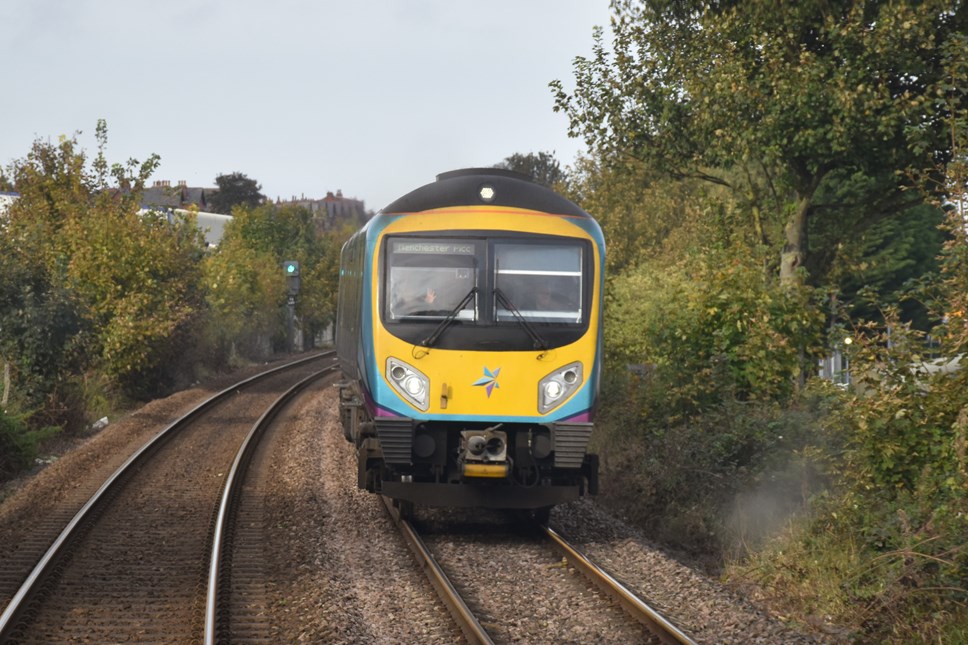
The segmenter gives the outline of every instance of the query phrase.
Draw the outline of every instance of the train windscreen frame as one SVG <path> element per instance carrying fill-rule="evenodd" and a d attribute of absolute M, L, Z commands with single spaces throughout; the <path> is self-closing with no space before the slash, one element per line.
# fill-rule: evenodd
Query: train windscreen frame
<path fill-rule="evenodd" d="M 508 302 L 517 309 L 517 314 L 530 322 L 569 324 L 580 324 L 583 320 L 583 276 L 584 250 L 581 244 L 571 243 L 549 244 L 536 244 L 525 241 L 494 241 L 494 285 L 507 298 L 505 303 L 495 301 L 494 319 L 499 322 L 513 321 L 517 317 L 508 307 Z"/>
<path fill-rule="evenodd" d="M 578 238 L 514 233 L 505 231 L 462 231 L 438 235 L 400 234 L 387 236 L 381 245 L 380 262 L 380 315 L 385 328 L 396 337 L 420 346 L 428 337 L 428 332 L 446 319 L 450 320 L 434 346 L 449 349 L 476 349 L 494 351 L 519 351 L 535 348 L 535 342 L 522 320 L 539 332 L 542 341 L 549 349 L 574 342 L 588 330 L 595 265 L 590 241 Z"/>
<path fill-rule="evenodd" d="M 453 313 L 459 321 L 474 321 L 478 319 L 477 294 L 468 297 L 477 285 L 480 273 L 478 265 L 480 243 L 472 240 L 446 239 L 390 238 L 388 248 L 385 318 L 389 321 L 413 319 L 438 320 Z"/>

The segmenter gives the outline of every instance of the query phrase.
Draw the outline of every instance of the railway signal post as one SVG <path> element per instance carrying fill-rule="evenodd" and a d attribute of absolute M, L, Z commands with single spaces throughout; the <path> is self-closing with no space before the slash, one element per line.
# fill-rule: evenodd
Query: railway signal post
<path fill-rule="evenodd" d="M 295 311 L 296 299 L 300 286 L 300 269 L 299 262 L 294 260 L 288 260 L 283 263 L 283 267 L 287 280 L 288 299 L 287 300 L 288 314 L 287 318 L 288 326 L 288 341 L 290 352 L 295 352 Z"/>

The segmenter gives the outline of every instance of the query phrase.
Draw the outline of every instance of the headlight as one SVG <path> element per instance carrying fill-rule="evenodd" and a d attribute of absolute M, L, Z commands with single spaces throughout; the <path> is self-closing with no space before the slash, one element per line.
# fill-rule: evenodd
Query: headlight
<path fill-rule="evenodd" d="M 558 406 L 580 387 L 583 381 L 582 365 L 579 361 L 565 366 L 546 376 L 540 381 L 538 391 L 538 407 L 539 413 L 544 414 Z"/>
<path fill-rule="evenodd" d="M 388 358 L 386 366 L 386 378 L 396 392 L 415 407 L 422 411 L 426 411 L 429 406 L 429 381 L 425 375 L 409 365 L 394 358 Z"/>
<path fill-rule="evenodd" d="M 544 383 L 543 387 L 544 387 L 545 400 L 548 402 L 552 402 L 559 399 L 564 391 L 564 386 L 558 381 L 552 380 Z"/>

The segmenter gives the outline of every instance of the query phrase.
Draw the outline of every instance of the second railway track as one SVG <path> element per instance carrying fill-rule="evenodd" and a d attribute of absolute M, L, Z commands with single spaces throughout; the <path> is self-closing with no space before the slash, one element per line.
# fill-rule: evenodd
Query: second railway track
<path fill-rule="evenodd" d="M 127 468 L 116 473 L 95 499 L 90 500 L 55 541 L 16 593 L 0 618 L 0 640 L 18 642 L 50 642 L 61 641 L 114 642 L 122 640 L 165 642 L 198 642 L 203 632 L 211 529 L 220 491 L 243 439 L 271 402 L 289 387 L 329 363 L 328 356 L 319 356 L 260 379 L 246 382 L 215 396 L 188 424 L 173 423 L 166 431 L 174 436 L 160 436 L 130 459 Z M 16 572 L 3 571 L 6 581 L 17 576 Z"/>

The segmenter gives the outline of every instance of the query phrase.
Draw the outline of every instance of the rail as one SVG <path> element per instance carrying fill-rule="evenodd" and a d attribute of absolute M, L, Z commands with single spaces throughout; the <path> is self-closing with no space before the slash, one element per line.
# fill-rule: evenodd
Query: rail
<path fill-rule="evenodd" d="M 220 402 L 234 395 L 238 390 L 283 371 L 314 361 L 332 357 L 333 351 L 312 355 L 260 373 L 226 388 L 200 404 L 162 430 L 135 452 L 110 476 L 72 518 L 37 563 L 0 615 L 0 642 L 7 639 L 18 618 L 38 591 L 62 555 L 87 523 L 96 515 L 95 511 L 104 506 L 115 491 L 120 489 L 126 476 L 147 459 L 154 449 Z"/>
<path fill-rule="evenodd" d="M 255 423 L 241 445 L 224 483 L 213 534 L 210 558 L 206 603 L 205 634 L 204 639 L 205 645 L 213 645 L 218 642 L 217 617 L 220 607 L 220 596 L 219 589 L 227 551 L 226 538 L 229 532 L 228 525 L 232 520 L 233 512 L 240 494 L 245 472 L 252 455 L 265 430 L 284 407 L 298 394 L 312 383 L 336 371 L 339 366 L 333 365 L 313 374 L 298 382 L 283 394 Z"/>
<path fill-rule="evenodd" d="M 667 645 L 697 645 L 692 639 L 612 576 L 596 565 L 586 556 L 551 528 L 544 526 L 542 528 L 550 540 L 562 551 L 569 562 L 606 593 L 617 600 L 628 612 Z"/>
<path fill-rule="evenodd" d="M 389 498 L 382 497 L 387 509 L 408 545 L 418 559 L 426 575 L 463 633 L 471 644 L 493 645 L 493 641 L 474 615 L 411 524 L 395 507 Z"/>

